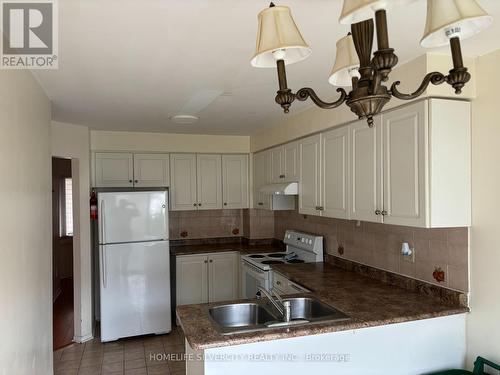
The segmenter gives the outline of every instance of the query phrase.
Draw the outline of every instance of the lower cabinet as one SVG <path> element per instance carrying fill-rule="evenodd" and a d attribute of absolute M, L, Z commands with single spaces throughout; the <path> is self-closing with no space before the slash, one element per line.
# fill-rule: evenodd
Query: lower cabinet
<path fill-rule="evenodd" d="M 226 300 L 237 299 L 239 288 L 238 284 L 239 276 L 238 277 L 239 256 L 239 252 L 226 252 L 222 253 L 212 253 L 191 255 L 176 256 L 176 304 L 181 305 L 223 301 Z"/>

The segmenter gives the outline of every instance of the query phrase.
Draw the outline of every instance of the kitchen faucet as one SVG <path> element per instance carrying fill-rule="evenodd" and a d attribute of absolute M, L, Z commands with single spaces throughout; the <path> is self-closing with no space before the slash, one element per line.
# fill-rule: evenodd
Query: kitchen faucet
<path fill-rule="evenodd" d="M 283 322 L 290 322 L 291 318 L 291 306 L 290 301 L 284 301 L 280 295 L 272 287 L 269 293 L 264 287 L 258 286 L 257 298 L 261 297 L 260 293 L 264 294 L 269 300 L 272 304 L 279 312 L 282 316 Z M 273 297 L 273 293 L 276 298 Z"/>

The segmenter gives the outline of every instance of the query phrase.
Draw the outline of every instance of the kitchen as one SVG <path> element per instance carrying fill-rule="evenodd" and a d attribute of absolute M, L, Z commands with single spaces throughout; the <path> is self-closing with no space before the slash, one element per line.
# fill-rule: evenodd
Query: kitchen
<path fill-rule="evenodd" d="M 121 5 L 117 25 L 132 24 L 134 14 L 142 17 L 135 34 L 108 49 L 106 42 L 120 33 L 107 27 L 112 8 L 107 2 L 96 12 L 97 3 L 59 2 L 59 68 L 26 72 L 0 71 L 4 89 L 18 92 L 2 110 L 8 131 L 4 148 L 19 158 L 19 163 L 4 166 L 12 188 L 6 208 L 16 204 L 25 212 L 32 203 L 34 215 L 22 226 L 20 214 L 4 221 L 6 229 L 18 237 L 34 229 L 23 243 L 6 246 L 3 298 L 8 303 L 1 327 L 11 347 L 0 350 L 0 371 L 6 374 L 207 374 L 246 373 L 437 374 L 454 369 L 458 373 L 495 373 L 499 372 L 497 277 L 495 174 L 499 134 L 495 124 L 495 67 L 499 61 L 496 22 L 500 7 L 490 0 L 403 0 L 394 5 L 378 0 L 315 1 L 308 5 L 296 0 L 283 4 L 149 2 L 139 9 L 128 0 Z M 60 208 L 50 209 L 48 181 L 52 156 L 71 163 L 72 276 L 73 296 L 69 323 L 73 337 L 57 348 L 51 344 L 57 328 L 51 325 L 53 296 L 49 215 L 64 215 Z M 22 248 L 25 283 L 6 288 L 20 264 L 10 249 Z M 146 69 L 141 53 L 163 39 L 166 45 Z M 319 26 L 331 24 L 335 34 L 326 38 Z M 193 25 L 205 25 L 206 35 L 192 32 Z M 98 62 L 84 57 L 95 51 L 103 53 Z M 223 19 L 235 34 L 229 38 Z M 223 50 L 232 52 L 224 59 L 219 59 Z M 323 71 L 335 62 L 330 76 Z M 94 19 L 92 28 L 83 20 Z"/>

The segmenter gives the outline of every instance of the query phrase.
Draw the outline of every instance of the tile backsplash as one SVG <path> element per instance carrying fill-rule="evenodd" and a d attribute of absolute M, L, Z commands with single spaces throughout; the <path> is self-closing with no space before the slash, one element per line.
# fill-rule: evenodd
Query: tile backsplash
<path fill-rule="evenodd" d="M 196 239 L 226 237 L 240 237 L 245 236 L 243 225 L 243 210 L 239 209 L 230 209 L 226 210 L 211 210 L 189 211 L 169 211 L 169 227 L 170 239 L 174 240 L 181 239 Z"/>
<path fill-rule="evenodd" d="M 325 237 L 325 251 L 331 255 L 385 270 L 445 287 L 465 292 L 469 290 L 468 280 L 469 238 L 468 228 L 457 228 L 427 229 L 372 223 L 333 219 L 299 214 L 297 211 L 275 211 L 274 216 L 275 227 L 274 235 L 275 239 L 282 239 L 286 229 L 292 229 L 319 234 Z M 415 263 L 409 262 L 400 255 L 402 242 L 408 242 L 411 248 L 415 250 Z M 444 276 L 444 281 L 437 281 L 440 277 Z"/>

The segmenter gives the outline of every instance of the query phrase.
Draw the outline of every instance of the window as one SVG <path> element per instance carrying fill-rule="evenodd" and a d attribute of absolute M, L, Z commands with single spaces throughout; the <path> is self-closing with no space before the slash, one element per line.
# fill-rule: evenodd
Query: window
<path fill-rule="evenodd" d="M 61 236 L 73 236 L 73 222 L 72 189 L 72 178 L 64 178 L 64 183 L 62 188 L 61 211 Z"/>

